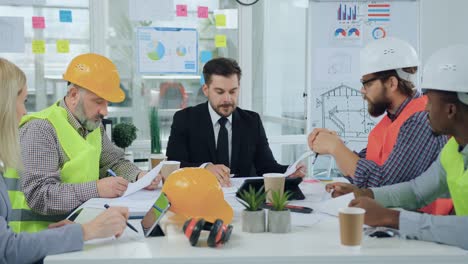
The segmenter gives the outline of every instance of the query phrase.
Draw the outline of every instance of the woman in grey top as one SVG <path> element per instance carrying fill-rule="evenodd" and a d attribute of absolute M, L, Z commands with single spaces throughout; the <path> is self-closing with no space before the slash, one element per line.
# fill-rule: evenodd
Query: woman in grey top
<path fill-rule="evenodd" d="M 20 168 L 18 136 L 18 125 L 22 116 L 26 114 L 25 103 L 27 95 L 26 76 L 16 65 L 0 57 L 0 175 L 0 263 L 31 263 L 41 260 L 47 255 L 79 250 L 83 249 L 83 241 L 96 238 L 110 237 L 114 235 L 118 236 L 122 234 L 126 226 L 126 221 L 128 217 L 128 209 L 119 207 L 110 208 L 98 216 L 91 222 L 81 225 L 65 220 L 50 226 L 48 230 L 37 233 L 24 233 L 16 234 L 8 227 L 8 220 L 11 213 L 11 206 L 3 174 L 6 168 Z"/>

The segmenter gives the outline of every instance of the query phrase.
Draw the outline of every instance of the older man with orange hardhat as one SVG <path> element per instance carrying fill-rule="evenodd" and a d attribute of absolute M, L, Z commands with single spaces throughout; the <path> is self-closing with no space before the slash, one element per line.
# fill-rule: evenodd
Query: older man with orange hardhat
<path fill-rule="evenodd" d="M 64 80 L 68 81 L 68 91 L 65 97 L 42 111 L 25 116 L 20 125 L 21 154 L 24 165 L 19 178 L 17 172 L 9 171 L 7 177 L 12 180 L 9 189 L 15 215 L 11 220 L 11 227 L 17 232 L 25 231 L 34 232 L 44 229 L 50 222 L 62 219 L 69 212 L 91 198 L 112 198 L 121 196 L 126 190 L 129 182 L 134 181 L 146 174 L 124 158 L 124 153 L 111 142 L 104 131 L 101 121 L 108 113 L 108 102 L 122 102 L 126 97 L 120 86 L 120 79 L 116 66 L 106 57 L 96 54 L 89 53 L 74 57 L 63 76 Z M 118 177 L 106 177 L 107 169 L 112 169 Z M 147 188 L 155 188 L 159 182 L 158 178 Z"/>

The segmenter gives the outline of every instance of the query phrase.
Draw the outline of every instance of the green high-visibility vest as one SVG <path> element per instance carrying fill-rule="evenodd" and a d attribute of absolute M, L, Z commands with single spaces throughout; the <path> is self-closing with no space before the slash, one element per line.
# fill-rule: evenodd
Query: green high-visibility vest
<path fill-rule="evenodd" d="M 76 131 L 68 121 L 66 110 L 56 103 L 42 111 L 29 115 L 24 116 L 20 123 L 20 127 L 32 119 L 44 119 L 49 121 L 55 129 L 59 142 L 69 160 L 65 162 L 60 172 L 62 183 L 82 183 L 99 180 L 99 165 L 102 145 L 101 132 L 100 128 L 96 129 L 90 133 L 84 138 Z M 37 232 L 46 229 L 51 222 L 64 219 L 64 216 L 46 216 L 35 213 L 30 209 L 27 203 L 23 192 L 20 190 L 18 173 L 14 169 L 9 169 L 5 172 L 4 177 L 8 188 L 8 192 L 12 207 L 12 214 L 9 218 L 9 226 L 16 232 Z"/>
<path fill-rule="evenodd" d="M 468 215 L 468 170 L 465 170 L 464 161 L 462 154 L 458 150 L 459 146 L 455 139 L 452 137 L 447 143 L 442 150 L 441 155 L 441 163 L 446 173 L 447 177 L 447 182 L 452 200 L 456 211 L 456 215 L 460 216 L 464 216 Z"/>

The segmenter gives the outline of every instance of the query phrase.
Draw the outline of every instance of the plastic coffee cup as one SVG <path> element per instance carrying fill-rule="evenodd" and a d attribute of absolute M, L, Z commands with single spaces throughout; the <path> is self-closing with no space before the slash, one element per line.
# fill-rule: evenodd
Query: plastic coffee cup
<path fill-rule="evenodd" d="M 178 161 L 164 161 L 161 171 L 162 179 L 163 183 L 164 183 L 171 173 L 180 168 L 180 162 Z"/>
<path fill-rule="evenodd" d="M 359 249 L 361 245 L 362 239 L 363 229 L 365 210 L 361 208 L 353 207 L 348 207 L 344 208 L 340 208 L 339 211 L 340 236 L 341 241 L 341 245 L 346 247 Z"/>
<path fill-rule="evenodd" d="M 284 191 L 285 183 L 285 175 L 280 173 L 267 173 L 263 175 L 264 180 L 265 192 L 267 192 L 267 202 L 271 203 L 272 201 L 272 192 L 275 192 L 280 191 L 281 196 L 282 195 Z"/>
<path fill-rule="evenodd" d="M 167 157 L 163 154 L 151 154 L 150 159 L 151 169 L 157 166 L 161 162 L 165 160 L 166 158 Z"/>

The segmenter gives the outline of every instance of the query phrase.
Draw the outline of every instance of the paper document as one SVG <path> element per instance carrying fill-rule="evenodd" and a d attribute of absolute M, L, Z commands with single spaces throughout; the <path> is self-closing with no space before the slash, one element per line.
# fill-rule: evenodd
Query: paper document
<path fill-rule="evenodd" d="M 355 198 L 354 193 L 348 193 L 348 194 L 335 198 L 331 198 L 323 201 L 320 206 L 319 208 L 319 212 L 335 216 L 339 215 L 338 209 L 348 207 L 350 201 L 354 199 Z"/>
<path fill-rule="evenodd" d="M 284 174 L 286 176 L 288 176 L 292 174 L 296 171 L 296 168 L 299 163 L 300 162 L 304 159 L 314 154 L 316 154 L 312 151 L 307 151 L 298 158 L 294 163 L 290 165 Z"/>
<path fill-rule="evenodd" d="M 102 207 L 103 208 L 84 208 L 81 212 L 73 221 L 76 223 L 82 224 L 87 223 L 93 220 L 94 219 L 106 209 Z"/>
<path fill-rule="evenodd" d="M 164 163 L 165 162 L 162 162 L 159 164 L 145 175 L 145 176 L 133 183 L 129 183 L 126 192 L 121 196 L 124 197 L 131 194 L 136 192 L 150 185 L 152 181 L 156 178 L 160 171 Z"/>
<path fill-rule="evenodd" d="M 298 226 L 309 227 L 314 225 L 318 223 L 323 219 L 327 217 L 326 215 L 317 213 L 306 214 L 300 213 L 291 213 L 291 225 L 294 226 Z"/>
<path fill-rule="evenodd" d="M 77 211 L 82 208 L 93 208 L 104 209 L 104 205 L 107 204 L 112 207 L 113 206 L 129 207 L 130 216 L 143 216 L 151 207 L 154 203 L 161 192 L 159 188 L 159 190 L 141 190 L 126 197 L 112 198 L 94 198 L 90 199 L 84 203 L 76 209 L 69 215 L 73 215 Z"/>

